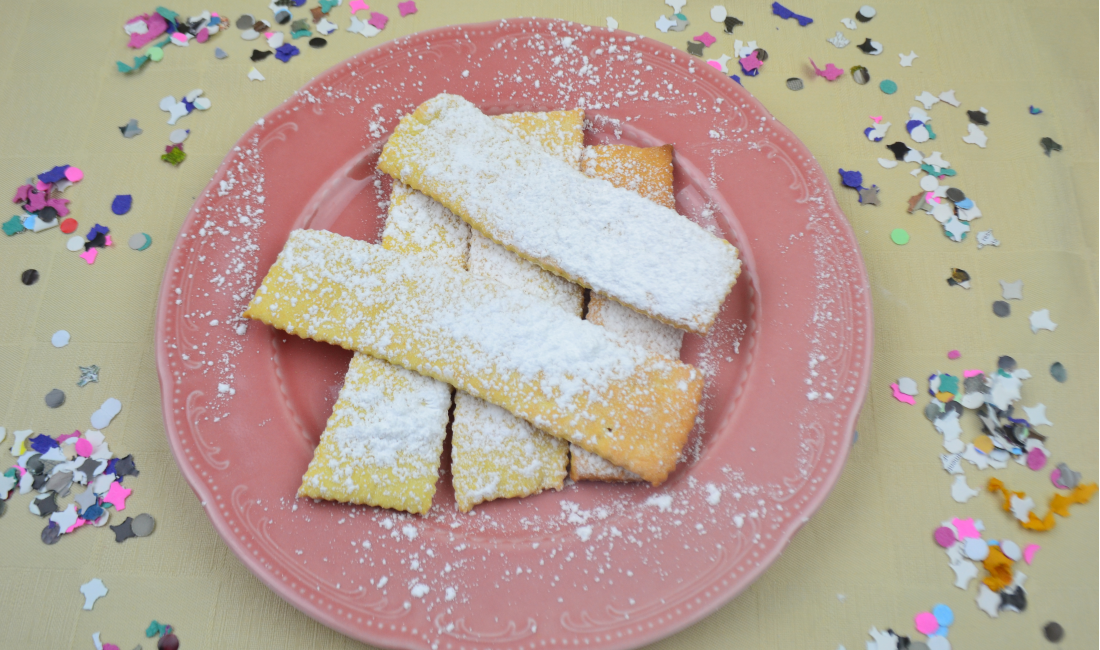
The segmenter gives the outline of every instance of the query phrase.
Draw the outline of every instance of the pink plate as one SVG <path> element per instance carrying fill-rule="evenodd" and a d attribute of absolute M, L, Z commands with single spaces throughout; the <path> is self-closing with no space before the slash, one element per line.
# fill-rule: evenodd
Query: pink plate
<path fill-rule="evenodd" d="M 403 38 L 366 51 L 317 77 L 244 134 L 189 213 L 167 267 L 157 317 L 158 363 L 168 435 L 177 461 L 220 535 L 255 575 L 298 609 L 351 637 L 382 646 L 409 648 L 635 647 L 663 638 L 716 610 L 760 576 L 824 499 L 842 469 L 868 382 L 872 333 L 868 282 L 853 234 L 813 156 L 747 92 L 706 64 L 662 44 L 621 32 L 541 19 L 522 19 L 490 24 L 451 27 Z M 678 471 L 661 486 L 582 484 L 529 498 L 484 504 L 469 516 L 457 513 L 445 463 L 432 511 L 424 518 L 370 508 L 294 499 L 294 494 L 341 385 L 350 353 L 239 319 L 241 311 L 294 228 L 326 229 L 365 240 L 377 241 L 391 183 L 374 168 L 379 150 L 401 114 L 442 91 L 464 95 L 490 113 L 582 107 L 589 117 L 588 143 L 675 144 L 677 210 L 737 244 L 746 265 L 710 337 L 687 336 L 682 357 L 709 373 L 704 411 Z"/>

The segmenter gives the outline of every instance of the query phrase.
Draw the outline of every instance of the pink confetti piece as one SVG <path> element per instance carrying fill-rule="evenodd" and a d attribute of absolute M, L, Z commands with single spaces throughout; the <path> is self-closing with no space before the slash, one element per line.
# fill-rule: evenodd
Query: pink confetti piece
<path fill-rule="evenodd" d="M 363 10 L 369 10 L 369 6 L 361 0 L 350 0 L 349 7 L 352 14 L 354 14 L 358 11 Z"/>
<path fill-rule="evenodd" d="M 98 253 L 98 249 L 94 247 L 85 251 L 78 256 L 85 260 L 88 265 L 92 265 L 95 261 Z"/>
<path fill-rule="evenodd" d="M 930 612 L 923 612 L 916 615 L 914 619 L 916 630 L 922 634 L 930 636 L 936 632 L 940 626 L 934 615 Z"/>
<path fill-rule="evenodd" d="M 1025 562 L 1030 565 L 1035 554 L 1035 553 L 1041 549 L 1040 545 L 1034 544 L 1028 544 L 1023 551 L 1023 555 Z"/>
<path fill-rule="evenodd" d="M 709 47 L 716 42 L 716 38 L 707 32 L 705 32 L 702 34 L 697 36 L 692 39 L 703 44 L 705 47 Z"/>
<path fill-rule="evenodd" d="M 367 23 L 380 30 L 384 29 L 388 21 L 388 17 L 378 12 L 372 12 Z"/>
<path fill-rule="evenodd" d="M 17 470 L 18 475 L 21 477 L 28 471 L 20 466 L 16 465 L 12 467 Z"/>
<path fill-rule="evenodd" d="M 189 35 L 185 33 L 181 32 L 176 32 L 171 35 L 171 40 L 175 43 L 182 45 L 186 45 L 189 39 Z"/>
<path fill-rule="evenodd" d="M 946 549 L 956 543 L 957 538 L 954 532 L 949 527 L 941 526 L 934 531 L 934 539 L 938 545 Z"/>
<path fill-rule="evenodd" d="M 203 27 L 195 36 L 197 42 L 204 43 L 208 40 L 209 36 L 209 31 L 207 27 Z"/>
<path fill-rule="evenodd" d="M 884 116 L 869 116 L 869 120 L 870 118 L 875 124 L 879 124 L 882 120 Z"/>
<path fill-rule="evenodd" d="M 964 378 L 968 378 L 976 376 L 983 374 L 983 371 L 979 369 L 973 369 L 971 370 L 964 370 L 963 374 Z"/>
<path fill-rule="evenodd" d="M 116 510 L 120 511 L 124 510 L 126 506 L 125 501 L 127 497 L 131 494 L 132 490 L 126 488 L 116 481 L 112 483 L 103 499 L 103 503 L 109 503 L 115 506 Z"/>
<path fill-rule="evenodd" d="M 811 58 L 810 60 L 814 70 L 817 75 L 825 78 L 830 82 L 835 80 L 844 74 L 843 69 L 838 68 L 833 64 L 829 62 L 824 70 L 818 68 Z"/>
<path fill-rule="evenodd" d="M 84 175 L 83 171 L 79 168 L 74 166 L 69 166 L 65 171 L 65 175 L 66 179 L 73 183 L 78 182 L 83 179 Z"/>
<path fill-rule="evenodd" d="M 65 534 L 71 533 L 75 529 L 84 525 L 89 522 L 77 516 L 75 523 L 65 530 Z"/>
<path fill-rule="evenodd" d="M 1026 460 L 1028 468 L 1034 471 L 1039 471 L 1047 464 L 1047 456 L 1042 450 L 1036 447 L 1029 452 Z"/>
<path fill-rule="evenodd" d="M 120 650 L 119 646 L 118 646 L 114 644 L 107 643 L 102 644 L 103 650 Z"/>
<path fill-rule="evenodd" d="M 948 359 L 952 360 L 956 360 L 961 357 L 961 353 L 957 350 L 950 350 L 947 355 Z"/>
<path fill-rule="evenodd" d="M 108 234 L 109 235 L 105 235 L 105 245 L 107 246 L 111 246 L 112 244 L 112 240 L 110 235 Z"/>
<path fill-rule="evenodd" d="M 414 0 L 408 0 L 398 4 L 398 9 L 401 17 L 404 17 L 408 15 L 417 13 L 417 8 Z"/>
<path fill-rule="evenodd" d="M 892 383 L 890 386 L 893 392 L 893 397 L 899 401 L 911 405 L 915 405 L 915 398 L 900 391 L 900 386 L 896 383 Z"/>
<path fill-rule="evenodd" d="M 40 180 L 35 182 L 35 189 L 39 192 L 48 192 L 52 187 L 52 183 L 46 183 Z"/>
<path fill-rule="evenodd" d="M 75 451 L 79 456 L 86 457 L 90 457 L 94 452 L 94 448 L 90 441 L 83 438 L 77 440 L 74 446 Z"/>
<path fill-rule="evenodd" d="M 952 524 L 958 532 L 959 539 L 974 538 L 980 538 L 980 534 L 976 528 L 972 518 L 963 519 L 953 518 L 951 522 Z"/>
<path fill-rule="evenodd" d="M 29 201 L 29 198 L 34 187 L 29 184 L 25 184 L 18 187 L 16 192 L 12 200 L 13 203 L 23 203 Z"/>
<path fill-rule="evenodd" d="M 75 431 L 70 434 L 63 434 L 58 437 L 57 440 L 59 444 L 63 443 L 67 440 L 74 438 L 81 438 L 81 435 L 79 431 Z"/>
<path fill-rule="evenodd" d="M 740 59 L 739 62 L 746 72 L 750 72 L 759 68 L 764 64 L 759 59 L 755 51 L 748 56 Z"/>
<path fill-rule="evenodd" d="M 144 20 L 147 26 L 147 31 L 143 34 L 132 33 L 127 47 L 136 49 L 141 48 L 155 40 L 162 34 L 167 31 L 167 22 L 165 18 L 157 13 L 152 14 L 147 14 L 136 16 L 125 23 L 129 24 Z"/>
<path fill-rule="evenodd" d="M 708 60 L 707 63 L 709 65 L 717 70 L 722 71 L 722 66 L 720 62 L 716 60 Z"/>

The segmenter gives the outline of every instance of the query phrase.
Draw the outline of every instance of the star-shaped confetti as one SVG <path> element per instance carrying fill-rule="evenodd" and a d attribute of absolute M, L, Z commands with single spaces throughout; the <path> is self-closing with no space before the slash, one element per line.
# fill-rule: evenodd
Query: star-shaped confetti
<path fill-rule="evenodd" d="M 364 10 L 369 10 L 369 6 L 361 0 L 350 0 L 349 6 L 350 12 L 354 15 L 357 11 Z"/>
<path fill-rule="evenodd" d="M 693 40 L 701 43 L 706 47 L 710 47 L 716 42 L 716 38 L 707 32 L 705 32 L 703 34 L 696 36 Z"/>
<path fill-rule="evenodd" d="M 963 137 L 962 140 L 968 143 L 975 144 L 981 148 L 985 148 L 988 139 L 984 132 L 975 124 L 968 124 L 968 135 Z"/>
<path fill-rule="evenodd" d="M 987 114 L 985 110 L 968 110 L 967 113 L 969 120 L 974 124 L 981 126 L 987 126 L 989 123 Z"/>
<path fill-rule="evenodd" d="M 138 128 L 138 121 L 135 119 L 130 119 L 126 125 L 118 127 L 125 138 L 132 138 L 143 133 L 142 129 Z"/>
<path fill-rule="evenodd" d="M 842 48 L 848 45 L 850 42 L 843 34 L 841 31 L 837 31 L 834 37 L 827 39 L 827 43 L 828 42 L 838 48 Z"/>
<path fill-rule="evenodd" d="M 1035 426 L 1042 425 L 1053 426 L 1053 423 L 1048 420 L 1046 416 L 1046 408 L 1045 404 L 1040 403 L 1033 407 L 1023 407 L 1023 410 L 1026 412 L 1029 423 Z"/>
<path fill-rule="evenodd" d="M 857 47 L 866 54 L 873 55 L 881 54 L 883 48 L 880 42 L 873 41 L 868 37 L 864 42 L 857 46 Z"/>
<path fill-rule="evenodd" d="M 704 49 L 704 44 L 696 41 L 687 41 L 687 50 L 689 54 L 702 58 Z"/>
<path fill-rule="evenodd" d="M 976 490 L 970 488 L 966 481 L 965 475 L 956 475 L 955 481 L 951 488 L 952 498 L 959 503 L 965 503 L 980 493 Z"/>
<path fill-rule="evenodd" d="M 1001 603 L 1001 597 L 999 593 L 992 591 L 989 587 L 984 584 L 979 584 L 979 594 L 976 600 L 979 608 L 993 618 L 997 618 Z"/>
<path fill-rule="evenodd" d="M 915 58 L 918 58 L 918 55 L 912 50 L 908 55 L 899 53 L 900 63 L 901 67 L 911 67 Z"/>
<path fill-rule="evenodd" d="M 955 97 L 955 90 L 953 89 L 941 93 L 938 97 L 943 102 L 953 106 L 957 107 L 961 104 Z"/>
<path fill-rule="evenodd" d="M 78 507 L 78 512 L 83 512 L 97 504 L 97 496 L 94 491 L 89 489 L 77 496 L 74 500 Z"/>
<path fill-rule="evenodd" d="M 127 497 L 131 494 L 132 490 L 124 487 L 116 481 L 112 484 L 103 498 L 103 502 L 114 506 L 118 512 L 124 510 L 126 506 L 125 502 Z"/>
<path fill-rule="evenodd" d="M 100 598 L 106 595 L 109 592 L 100 578 L 95 578 L 80 586 L 80 592 L 85 596 L 85 601 L 83 607 L 84 610 L 92 610 L 95 602 Z"/>
<path fill-rule="evenodd" d="M 757 51 L 754 51 L 747 56 L 740 59 L 739 63 L 742 69 L 747 75 L 754 76 L 754 71 L 755 71 L 762 67 L 763 63 L 759 58 Z"/>
<path fill-rule="evenodd" d="M 136 537 L 132 530 L 132 523 L 133 519 L 128 517 L 120 524 L 108 527 L 115 533 L 115 540 L 117 543 L 121 543 L 132 537 Z"/>
<path fill-rule="evenodd" d="M 810 61 L 814 70 L 817 75 L 825 78 L 830 82 L 835 80 L 844 74 L 844 70 L 835 66 L 834 64 L 828 63 L 824 69 L 819 69 L 811 58 Z"/>
<path fill-rule="evenodd" d="M 980 537 L 980 533 L 976 527 L 973 518 L 964 519 L 954 518 L 950 521 L 956 530 L 960 540 L 968 538 L 976 538 Z"/>
<path fill-rule="evenodd" d="M 414 0 L 408 0 L 398 4 L 399 13 L 401 17 L 417 13 L 417 8 Z"/>
<path fill-rule="evenodd" d="M 1029 318 L 1031 329 L 1034 334 L 1041 330 L 1055 331 L 1057 324 L 1051 321 L 1049 309 L 1044 309 L 1032 312 Z"/>
<path fill-rule="evenodd" d="M 275 54 L 276 58 L 285 63 L 289 62 L 291 58 L 300 54 L 300 50 L 296 46 L 289 44 L 283 44 L 276 49 Z"/>
<path fill-rule="evenodd" d="M 924 106 L 925 110 L 929 110 L 935 104 L 940 102 L 940 99 L 936 96 L 927 91 L 923 91 L 921 95 L 916 96 L 915 99 Z"/>
<path fill-rule="evenodd" d="M 670 31 L 677 32 L 681 32 L 685 31 L 686 27 L 690 26 L 690 21 L 682 14 L 677 14 L 673 15 L 676 20 L 676 24 L 670 28 Z"/>
<path fill-rule="evenodd" d="M 958 588 L 965 590 L 967 589 L 970 581 L 976 577 L 978 572 L 975 564 L 966 560 L 961 560 L 957 562 L 950 563 L 950 568 L 954 571 L 956 578 L 954 585 Z"/>
<path fill-rule="evenodd" d="M 56 500 L 56 495 L 53 491 L 48 493 L 37 497 L 29 504 L 30 512 L 41 517 L 47 517 L 60 510 Z"/>
<path fill-rule="evenodd" d="M 877 185 L 873 185 L 869 188 L 863 188 L 859 190 L 859 203 L 862 204 L 880 205 L 879 192 Z"/>
<path fill-rule="evenodd" d="M 1006 300 L 1014 299 L 1019 300 L 1023 299 L 1022 293 L 1023 281 L 1019 280 L 1011 283 L 1003 280 L 999 280 L 1002 288 L 1002 297 Z"/>
<path fill-rule="evenodd" d="M 732 58 L 724 54 L 715 60 L 708 60 L 707 63 L 716 69 L 724 73 L 728 74 L 729 72 L 727 64 Z"/>
<path fill-rule="evenodd" d="M 100 369 L 97 365 L 92 365 L 88 367 L 79 367 L 80 373 L 80 377 L 77 383 L 77 387 L 82 387 L 92 382 L 98 383 L 98 376 Z"/>
<path fill-rule="evenodd" d="M 676 26 L 676 21 L 668 19 L 666 16 L 662 15 L 657 20 L 655 24 L 657 29 L 663 33 L 667 33 L 671 27 Z"/>

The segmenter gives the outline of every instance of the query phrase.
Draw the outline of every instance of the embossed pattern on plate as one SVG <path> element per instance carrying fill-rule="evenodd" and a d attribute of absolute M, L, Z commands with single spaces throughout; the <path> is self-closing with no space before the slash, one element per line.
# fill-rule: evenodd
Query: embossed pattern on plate
<path fill-rule="evenodd" d="M 854 237 L 819 166 L 804 146 L 741 87 L 689 55 L 635 35 L 541 18 L 444 28 L 407 37 L 364 52 L 318 76 L 243 135 L 189 213 L 166 268 L 157 315 L 157 354 L 168 437 L 179 466 L 224 540 L 257 577 L 297 608 L 334 629 L 371 644 L 405 648 L 637 647 L 673 633 L 711 613 L 758 578 L 823 500 L 841 471 L 868 383 L 872 329 L 867 278 Z M 490 113 L 583 106 L 588 120 L 587 143 L 674 144 L 677 210 L 741 248 L 745 268 L 709 337 L 686 336 L 682 358 L 708 372 L 705 404 L 683 462 L 663 487 L 583 484 L 521 500 L 492 502 L 464 516 L 454 509 L 446 457 L 432 511 L 426 518 L 293 498 L 338 391 L 351 353 L 239 320 L 239 314 L 294 227 L 320 228 L 377 242 L 391 182 L 374 168 L 378 153 L 400 114 L 443 91 L 462 94 Z"/>

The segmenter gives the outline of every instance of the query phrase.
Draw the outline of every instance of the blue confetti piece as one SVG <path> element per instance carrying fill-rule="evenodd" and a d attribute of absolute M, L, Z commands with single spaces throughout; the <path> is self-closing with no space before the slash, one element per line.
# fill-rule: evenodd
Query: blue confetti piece
<path fill-rule="evenodd" d="M 846 171 L 841 168 L 838 170 L 841 177 L 843 185 L 855 189 L 862 189 L 862 174 L 858 171 Z"/>
<path fill-rule="evenodd" d="M 870 133 L 874 130 L 874 127 L 868 127 L 863 131 L 865 137 L 869 137 Z M 873 142 L 879 142 L 883 140 L 884 136 L 880 136 L 880 137 L 872 139 Z"/>
<path fill-rule="evenodd" d="M 276 58 L 285 63 L 289 62 L 290 58 L 299 54 L 300 54 L 300 50 L 296 47 L 290 44 L 285 44 L 276 49 L 275 54 Z"/>
<path fill-rule="evenodd" d="M 773 2 L 772 7 L 774 14 L 784 19 L 794 19 L 803 27 L 807 26 L 813 22 L 813 19 L 808 17 L 797 14 L 777 2 Z"/>
<path fill-rule="evenodd" d="M 58 442 L 47 435 L 42 434 L 37 436 L 32 437 L 29 441 L 31 449 L 41 454 L 44 454 L 53 448 L 56 448 L 60 446 Z"/>
<path fill-rule="evenodd" d="M 126 214 L 130 211 L 132 204 L 132 195 L 116 195 L 112 201 L 111 208 L 113 213 L 120 216 Z"/>
<path fill-rule="evenodd" d="M 742 85 L 740 77 L 737 75 L 732 75 L 731 74 L 730 79 L 734 81 L 740 85 Z"/>
<path fill-rule="evenodd" d="M 911 133 L 913 129 L 924 124 L 921 120 L 910 120 L 906 122 L 905 129 L 906 127 L 907 132 Z"/>
<path fill-rule="evenodd" d="M 958 202 L 955 204 L 958 208 L 963 209 L 970 209 L 974 206 L 974 202 L 971 199 L 967 198 L 962 201 Z"/>
<path fill-rule="evenodd" d="M 87 521 L 94 521 L 102 517 L 105 511 L 103 507 L 97 504 L 88 507 L 81 516 L 81 518 Z"/>
<path fill-rule="evenodd" d="M 38 179 L 44 183 L 56 183 L 65 178 L 65 171 L 68 169 L 69 165 L 63 165 L 59 166 L 56 166 L 50 170 L 42 173 L 37 176 Z"/>
<path fill-rule="evenodd" d="M 1034 106 L 1029 106 L 1029 113 L 1032 115 L 1037 115 L 1042 113 L 1043 111 L 1040 109 Z"/>

